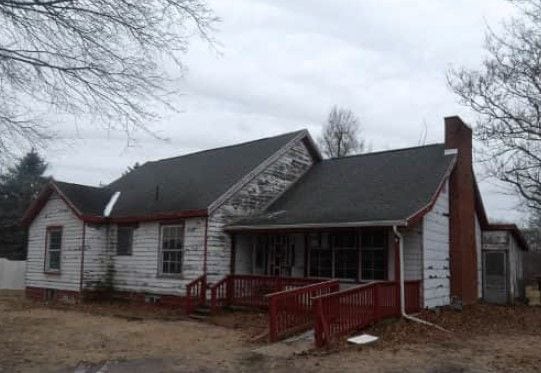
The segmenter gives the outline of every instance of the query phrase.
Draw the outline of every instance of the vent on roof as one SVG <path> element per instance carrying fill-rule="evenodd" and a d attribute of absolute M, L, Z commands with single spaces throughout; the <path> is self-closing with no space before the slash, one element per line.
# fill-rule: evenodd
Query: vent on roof
<path fill-rule="evenodd" d="M 103 215 L 104 217 L 108 217 L 111 213 L 115 204 L 117 201 L 120 195 L 120 191 L 116 191 L 118 192 L 115 192 L 107 204 L 104 210 Z"/>
<path fill-rule="evenodd" d="M 120 192 L 115 192 L 107 204 L 107 205 L 103 211 L 103 216 L 107 217 L 112 214 L 110 213 L 113 211 L 113 207 L 115 207 L 115 204 L 118 199 L 119 196 L 120 198 Z"/>

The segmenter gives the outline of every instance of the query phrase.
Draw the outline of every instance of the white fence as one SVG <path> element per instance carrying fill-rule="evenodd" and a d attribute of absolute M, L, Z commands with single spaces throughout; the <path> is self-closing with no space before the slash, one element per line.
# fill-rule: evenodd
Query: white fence
<path fill-rule="evenodd" d="M 11 261 L 4 258 L 0 258 L 0 289 L 21 290 L 25 288 L 25 277 L 26 261 Z"/>

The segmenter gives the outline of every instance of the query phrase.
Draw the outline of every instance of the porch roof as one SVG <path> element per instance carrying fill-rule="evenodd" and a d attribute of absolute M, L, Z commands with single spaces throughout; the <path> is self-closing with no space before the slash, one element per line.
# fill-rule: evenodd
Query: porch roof
<path fill-rule="evenodd" d="M 228 230 L 245 230 L 361 226 L 406 225 L 430 209 L 454 166 L 456 154 L 445 154 L 444 144 L 434 144 L 419 147 L 371 153 L 323 161 L 315 165 L 295 184 L 261 214 L 241 220 L 227 227 Z"/>

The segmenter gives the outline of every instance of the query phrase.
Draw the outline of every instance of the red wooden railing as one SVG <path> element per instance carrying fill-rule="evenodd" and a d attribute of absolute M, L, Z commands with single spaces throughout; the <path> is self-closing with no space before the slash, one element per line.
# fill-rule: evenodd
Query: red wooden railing
<path fill-rule="evenodd" d="M 196 307 L 205 304 L 206 299 L 206 295 L 207 285 L 206 275 L 202 275 L 186 285 L 186 298 L 185 309 L 187 314 L 192 314 Z"/>
<path fill-rule="evenodd" d="M 230 295 L 230 290 L 231 288 L 230 283 L 229 276 L 227 276 L 222 279 L 216 283 L 210 286 L 211 296 L 210 307 L 211 311 L 215 311 L 219 309 L 229 305 Z"/>
<path fill-rule="evenodd" d="M 210 287 L 211 291 L 211 311 L 226 306 L 242 306 L 260 308 L 264 308 L 268 307 L 268 300 L 265 296 L 268 294 L 321 282 L 326 281 L 326 279 L 313 278 L 279 277 L 256 275 L 229 275 Z"/>
<path fill-rule="evenodd" d="M 293 333 L 302 331 L 310 328 L 313 322 L 312 302 L 312 298 L 318 296 L 335 292 L 339 290 L 339 280 L 330 280 L 323 282 L 307 285 L 299 288 L 287 290 L 266 295 L 268 299 L 269 309 L 269 333 L 270 341 L 273 342 Z"/>
<path fill-rule="evenodd" d="M 399 285 L 395 282 L 374 282 L 334 293 L 318 296 L 313 299 L 313 311 L 316 346 L 320 347 L 327 344 L 336 337 L 346 335 L 356 330 L 361 329 L 381 319 L 400 315 Z M 418 311 L 421 307 L 421 298 L 420 281 L 406 281 L 405 286 L 405 292 L 407 311 L 412 312 Z"/>
<path fill-rule="evenodd" d="M 405 296 L 405 309 L 407 313 L 411 313 L 418 312 L 422 309 L 423 303 L 421 280 L 416 280 L 412 281 L 404 281 L 405 289 L 404 288 Z"/>

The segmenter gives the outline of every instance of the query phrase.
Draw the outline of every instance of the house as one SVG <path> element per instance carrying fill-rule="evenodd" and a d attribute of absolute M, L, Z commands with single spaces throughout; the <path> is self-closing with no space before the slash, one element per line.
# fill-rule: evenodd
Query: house
<path fill-rule="evenodd" d="M 339 278 L 342 288 L 373 280 L 398 281 L 401 275 L 407 280 L 419 280 L 423 307 L 445 306 L 456 300 L 465 304 L 476 302 L 482 295 L 482 234 L 493 229 L 487 218 L 472 168 L 472 130 L 457 117 L 445 118 L 445 143 L 324 160 L 309 133 L 304 130 L 249 142 L 147 163 L 108 185 L 100 188 L 53 181 L 42 191 L 23 218 L 29 232 L 26 290 L 29 297 L 78 299 L 82 294 L 108 287 L 119 296 L 168 304 L 180 303 L 186 295 L 186 286 L 204 274 L 208 283 L 216 283 L 229 274 L 256 274 L 281 277 Z M 502 227 L 501 232 L 516 231 L 514 226 Z M 527 247 L 521 239 L 518 246 Z"/>

